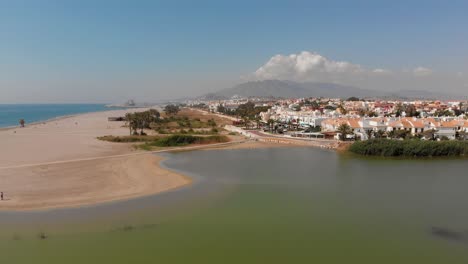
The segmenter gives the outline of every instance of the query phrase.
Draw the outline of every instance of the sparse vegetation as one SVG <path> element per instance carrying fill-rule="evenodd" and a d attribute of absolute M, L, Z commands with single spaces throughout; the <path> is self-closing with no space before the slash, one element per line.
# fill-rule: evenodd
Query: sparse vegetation
<path fill-rule="evenodd" d="M 115 136 L 107 135 L 109 136 L 98 137 L 99 140 L 107 141 L 111 142 L 122 143 L 128 143 L 141 142 L 145 142 L 158 140 L 162 137 L 158 136 Z"/>
<path fill-rule="evenodd" d="M 180 111 L 180 107 L 177 105 L 170 104 L 170 105 L 165 106 L 164 111 L 167 115 L 175 115 Z"/>
<path fill-rule="evenodd" d="M 169 147 L 184 146 L 192 144 L 208 144 L 228 142 L 229 138 L 225 136 L 218 135 L 206 136 L 207 137 L 188 135 L 174 135 L 166 137 L 150 142 L 148 142 L 139 146 L 142 149 L 149 150 L 153 147 Z"/>
<path fill-rule="evenodd" d="M 125 117 L 127 125 L 129 128 L 130 135 L 146 135 L 143 130 L 144 129 L 149 129 L 153 123 L 157 123 L 160 119 L 160 114 L 157 110 L 153 109 L 151 109 L 143 112 L 127 113 Z M 138 130 L 140 130 L 139 134 Z"/>
<path fill-rule="evenodd" d="M 221 123 L 218 118 L 216 121 L 213 117 L 208 116 L 204 116 L 203 119 L 193 116 L 194 112 L 189 110 L 187 111 L 182 111 L 176 115 L 172 115 L 162 118 L 151 124 L 151 128 L 160 134 L 198 134 L 202 135 L 211 134 L 215 134 L 219 132 Z"/>
<path fill-rule="evenodd" d="M 222 105 L 219 106 L 217 110 L 219 112 L 228 115 L 241 117 L 242 119 L 249 120 L 255 120 L 256 117 L 262 112 L 264 112 L 271 108 L 270 106 L 257 106 L 252 102 L 247 102 L 247 103 L 239 105 L 237 109 L 236 110 L 232 110 L 228 108 L 226 108 Z"/>
<path fill-rule="evenodd" d="M 133 133 L 128 136 L 106 136 L 98 137 L 99 140 L 120 143 L 139 143 L 134 146 L 141 149 L 151 150 L 157 147 L 183 146 L 191 144 L 205 144 L 227 142 L 230 140 L 227 136 L 219 135 L 220 131 L 224 131 L 220 126 L 227 124 L 231 121 L 211 115 L 207 115 L 193 110 L 185 109 L 181 109 L 180 112 L 174 114 L 161 116 L 153 110 L 127 115 L 127 123 Z M 143 130 L 143 128 L 148 129 L 148 127 L 158 134 L 152 135 L 146 135 L 147 130 Z"/>
<path fill-rule="evenodd" d="M 189 135 L 186 130 L 184 134 L 179 134 L 167 136 L 161 137 L 163 136 L 108 136 L 98 137 L 99 141 L 100 140 L 118 143 L 144 143 L 135 145 L 135 147 L 146 150 L 150 150 L 154 147 L 169 147 L 184 146 L 192 144 L 208 144 L 228 142 L 229 138 L 226 136 L 219 135 L 199 136 Z"/>
<path fill-rule="evenodd" d="M 151 109 L 149 111 L 130 113 L 126 115 L 125 119 L 131 135 L 136 136 L 145 136 L 150 128 L 151 129 L 159 134 L 183 134 L 206 135 L 218 134 L 222 130 L 221 126 L 230 122 L 213 116 L 211 116 L 200 114 L 196 111 L 185 109 L 180 109 L 179 106 L 172 105 L 168 105 L 165 110 L 165 114 L 161 115 L 157 110 Z"/>

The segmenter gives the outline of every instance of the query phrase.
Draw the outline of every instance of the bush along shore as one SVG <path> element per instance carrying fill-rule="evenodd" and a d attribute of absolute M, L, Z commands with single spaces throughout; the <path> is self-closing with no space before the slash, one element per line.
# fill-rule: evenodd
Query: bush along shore
<path fill-rule="evenodd" d="M 371 156 L 396 157 L 445 157 L 464 156 L 468 156 L 468 141 L 433 141 L 411 140 L 400 140 L 378 139 L 371 139 L 373 140 L 361 141 L 357 141 L 350 146 L 349 151 L 356 154 Z"/>
<path fill-rule="evenodd" d="M 151 150 L 156 147 L 172 147 L 185 146 L 193 144 L 209 144 L 229 142 L 229 137 L 222 135 L 200 136 L 186 135 L 177 134 L 163 137 L 161 136 L 122 136 L 118 137 L 112 136 L 108 136 L 97 138 L 104 141 L 117 142 L 121 142 L 125 143 L 132 142 L 139 142 L 144 144 L 137 144 L 136 147 L 142 149 L 147 150 Z"/>

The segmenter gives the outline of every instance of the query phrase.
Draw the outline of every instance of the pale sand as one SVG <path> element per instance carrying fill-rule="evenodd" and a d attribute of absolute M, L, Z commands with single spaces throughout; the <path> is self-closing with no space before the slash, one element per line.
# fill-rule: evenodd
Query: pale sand
<path fill-rule="evenodd" d="M 15 169 L 0 170 L 1 187 L 7 190 L 7 200 L 0 202 L 0 209 L 13 210 L 48 209 L 62 207 L 72 207 L 133 198 L 158 193 L 180 187 L 190 183 L 190 179 L 162 168 L 158 165 L 162 158 L 149 153 L 144 155 L 135 155 L 123 157 L 57 164 Z"/>
<path fill-rule="evenodd" d="M 232 144 L 221 146 L 208 146 L 203 149 L 203 150 L 224 149 L 228 150 L 245 149 L 252 149 L 271 148 L 292 147 L 300 147 L 299 145 L 295 145 L 278 143 L 263 142 L 251 140 L 247 140 L 247 141 L 236 144 Z"/>
<path fill-rule="evenodd" d="M 150 153 L 140 153 L 133 150 L 131 145 L 105 142 L 96 139 L 96 137 L 106 135 L 127 135 L 129 129 L 122 127 L 123 122 L 108 122 L 107 117 L 112 116 L 123 116 L 127 110 L 110 111 L 85 114 L 19 128 L 0 131 L 0 191 L 4 191 L 6 200 L 0 202 L 0 210 L 17 210 L 40 209 L 86 205 L 153 194 L 182 186 L 191 183 L 188 178 L 159 167 L 160 158 Z M 128 155 L 119 157 L 105 158 L 116 155 Z"/>
<path fill-rule="evenodd" d="M 97 140 L 97 136 L 112 135 L 128 135 L 129 131 L 123 126 L 125 122 L 107 122 L 108 117 L 124 116 L 126 112 L 136 110 L 116 110 L 103 112 L 85 114 L 29 125 L 25 128 L 17 128 L 0 130 L 0 191 L 4 191 L 6 200 L 0 202 L 0 210 L 37 210 L 88 205 L 155 194 L 190 184 L 189 178 L 162 168 L 158 165 L 162 158 L 149 152 L 135 151 L 131 144 L 113 143 Z M 239 136 L 231 136 L 233 142 L 201 146 L 191 146 L 174 149 L 183 150 L 221 148 L 227 149 L 281 147 L 292 145 L 249 141 Z M 169 151 L 163 150 L 157 152 Z"/>

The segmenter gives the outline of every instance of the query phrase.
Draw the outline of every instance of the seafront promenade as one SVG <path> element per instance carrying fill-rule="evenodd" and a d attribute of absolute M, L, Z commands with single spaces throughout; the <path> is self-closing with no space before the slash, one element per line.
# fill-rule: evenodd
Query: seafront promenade
<path fill-rule="evenodd" d="M 223 128 L 229 131 L 234 132 L 256 141 L 268 143 L 282 144 L 302 146 L 308 146 L 324 148 L 329 149 L 336 149 L 340 147 L 340 141 L 334 140 L 325 139 L 305 138 L 294 138 L 287 136 L 274 135 L 266 133 L 256 130 L 245 130 L 239 127 L 228 125 Z"/>

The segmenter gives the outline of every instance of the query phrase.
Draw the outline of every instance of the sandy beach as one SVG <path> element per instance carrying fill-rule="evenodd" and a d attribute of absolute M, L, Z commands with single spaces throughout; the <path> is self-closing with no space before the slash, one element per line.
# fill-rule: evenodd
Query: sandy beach
<path fill-rule="evenodd" d="M 128 128 L 122 127 L 124 122 L 110 122 L 106 119 L 111 116 L 123 116 L 127 110 L 109 111 L 85 114 L 29 125 L 24 128 L 14 128 L 0 131 L 0 191 L 5 192 L 5 200 L 0 202 L 0 210 L 19 210 L 42 209 L 87 205 L 153 194 L 182 186 L 191 183 L 188 178 L 159 167 L 160 157 L 150 153 L 143 153 L 135 151 L 129 144 L 119 144 L 100 141 L 95 137 L 107 135 L 128 135 Z"/>
<path fill-rule="evenodd" d="M 290 147 L 294 145 L 277 142 L 264 142 L 248 140 L 241 136 L 230 136 L 232 141 L 227 143 L 172 148 L 151 152 L 133 149 L 133 144 L 107 142 L 98 140 L 97 137 L 108 135 L 128 135 L 128 128 L 124 127 L 124 122 L 109 122 L 108 117 L 124 116 L 126 112 L 141 111 L 146 109 L 117 110 L 84 114 L 31 124 L 23 128 L 0 129 L 0 189 L 5 195 L 5 200 L 0 201 L 0 210 L 37 210 L 88 205 L 155 194 L 184 186 L 192 182 L 189 178 L 162 168 L 159 164 L 162 158 L 154 153 L 174 150 L 183 151 L 195 149 L 246 149 L 277 147 Z M 216 115 L 218 123 L 231 121 Z"/>

